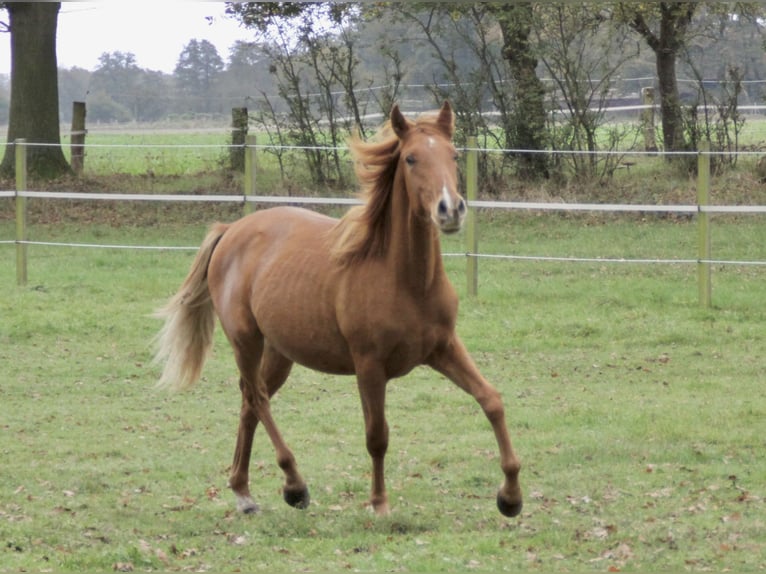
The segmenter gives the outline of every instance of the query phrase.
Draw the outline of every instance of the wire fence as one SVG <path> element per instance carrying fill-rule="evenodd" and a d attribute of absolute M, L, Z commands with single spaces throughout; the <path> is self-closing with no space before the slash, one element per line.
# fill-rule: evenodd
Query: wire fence
<path fill-rule="evenodd" d="M 68 192 L 0 190 L 0 198 L 13 198 L 131 202 L 182 202 L 252 204 L 288 204 L 293 205 L 350 206 L 362 204 L 360 200 L 353 198 L 250 195 L 188 195 Z M 468 202 L 470 207 L 477 209 L 516 211 L 534 211 L 624 213 L 711 214 L 766 214 L 766 206 L 748 205 L 698 205 L 614 204 L 473 200 Z M 766 261 L 710 259 L 618 258 L 598 257 L 563 257 L 530 255 L 477 253 L 467 252 L 443 252 L 444 257 L 470 257 L 494 259 L 559 262 L 669 264 L 694 264 L 702 262 L 720 265 L 749 265 L 766 266 Z M 200 246 L 155 246 L 135 244 L 108 244 L 57 242 L 11 239 L 0 239 L 0 244 L 15 244 L 96 249 L 127 249 L 163 251 L 186 250 L 196 251 Z"/>
<path fill-rule="evenodd" d="M 241 204 L 246 211 L 260 204 L 271 204 L 352 206 L 361 202 L 357 199 L 346 197 L 311 197 L 259 195 L 254 188 L 247 189 L 247 180 L 242 194 L 217 195 L 175 194 L 102 193 L 28 190 L 25 183 L 12 190 L 0 190 L 0 198 L 15 198 L 17 202 L 42 199 L 51 200 L 104 201 L 119 202 L 208 202 Z M 545 212 L 658 213 L 692 215 L 701 219 L 713 214 L 766 214 L 766 205 L 708 205 L 706 200 L 691 204 L 672 205 L 497 201 L 476 199 L 470 190 L 471 182 L 466 182 L 469 207 L 482 210 L 527 211 Z M 445 252 L 444 257 L 463 257 L 467 259 L 485 259 L 518 261 L 614 264 L 717 265 L 766 266 L 766 260 L 715 259 L 709 256 L 709 233 L 708 229 L 708 252 L 700 252 L 696 258 L 647 258 L 548 256 L 506 253 L 484 253 L 468 244 L 463 252 Z M 17 249 L 29 246 L 42 246 L 64 248 L 170 251 L 196 251 L 199 246 L 166 246 L 39 241 L 29 240 L 23 225 L 18 223 L 16 237 L 12 239 L 0 239 L 0 245 L 16 245 Z M 708 162 L 706 169 L 701 163 L 700 177 L 708 177 L 707 182 L 697 184 L 709 187 L 709 160 L 715 153 L 704 151 L 680 152 L 685 155 L 692 155 Z M 475 143 L 460 150 L 465 154 L 530 152 L 526 150 L 489 149 L 477 147 Z M 146 147 L 187 148 L 196 146 L 169 144 L 158 146 L 119 144 L 110 145 L 103 147 Z M 257 150 L 276 147 L 270 144 L 245 145 L 249 153 L 255 154 Z M 24 148 L 35 144 L 18 145 L 17 153 L 23 153 Z M 290 146 L 291 149 L 304 150 L 302 146 Z M 21 222 L 21 215 L 17 213 L 17 222 Z M 560 152 L 586 154 L 589 152 Z M 740 152 L 760 155 L 756 152 Z M 641 156 L 645 152 L 634 152 Z"/>

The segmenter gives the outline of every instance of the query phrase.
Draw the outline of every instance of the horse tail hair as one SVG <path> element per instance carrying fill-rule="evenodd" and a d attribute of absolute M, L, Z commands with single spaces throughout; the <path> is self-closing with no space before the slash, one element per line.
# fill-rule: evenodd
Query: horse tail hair
<path fill-rule="evenodd" d="M 164 319 L 164 324 L 155 339 L 155 363 L 163 364 L 163 372 L 156 386 L 178 391 L 191 387 L 200 377 L 202 368 L 212 345 L 215 322 L 215 311 L 209 290 L 207 273 L 210 260 L 216 247 L 229 225 L 217 224 L 210 231 L 203 241 L 187 276 L 177 293 L 162 307 L 154 313 L 155 318 Z"/>

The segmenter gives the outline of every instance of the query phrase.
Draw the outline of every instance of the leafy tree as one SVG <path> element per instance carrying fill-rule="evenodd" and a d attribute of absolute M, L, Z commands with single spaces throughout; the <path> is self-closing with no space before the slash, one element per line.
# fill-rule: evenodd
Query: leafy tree
<path fill-rule="evenodd" d="M 234 43 L 230 49 L 227 66 L 223 73 L 224 81 L 230 86 L 228 91 L 238 90 L 240 94 L 253 94 L 259 89 L 266 89 L 273 86 L 273 77 L 269 69 L 269 58 L 266 52 L 266 46 L 257 42 L 246 42 L 241 40 Z"/>
<path fill-rule="evenodd" d="M 8 2 L 3 5 L 9 16 L 7 27 L 11 35 L 11 85 L 8 142 L 22 137 L 33 143 L 47 144 L 42 146 L 31 146 L 28 151 L 28 170 L 34 175 L 45 178 L 53 178 L 68 172 L 70 168 L 63 154 L 60 139 L 56 44 L 56 34 L 60 2 Z M 11 145 L 6 147 L 0 171 L 3 175 L 10 176 L 15 173 L 15 148 Z"/>
<path fill-rule="evenodd" d="M 392 8 L 419 22 L 423 33 L 436 52 L 436 56 L 447 79 L 454 87 L 452 97 L 456 99 L 456 112 L 465 128 L 475 133 L 486 124 L 478 112 L 487 90 L 500 114 L 500 121 L 505 133 L 505 148 L 544 151 L 548 146 L 546 126 L 545 88 L 537 72 L 539 59 L 532 36 L 535 10 L 532 2 L 443 3 L 423 2 L 398 3 L 387 2 Z M 536 177 L 547 177 L 549 173 L 548 158 L 544 153 L 524 153 L 517 156 L 519 175 L 525 178 Z M 444 34 L 441 19 L 437 15 L 452 23 L 460 44 L 465 45 L 472 54 L 472 72 L 460 68 L 455 48 Z M 501 41 L 499 55 L 493 45 L 497 43 L 498 29 Z M 511 77 L 512 83 L 503 83 L 507 75 Z"/>
<path fill-rule="evenodd" d="M 137 112 L 135 116 L 135 121 L 157 121 L 166 116 L 172 107 L 172 93 L 173 83 L 171 77 L 158 71 L 142 70 L 137 79 Z"/>
<path fill-rule="evenodd" d="M 192 39 L 184 48 L 180 55 L 174 71 L 174 76 L 180 92 L 187 97 L 190 102 L 198 102 L 193 107 L 195 111 L 207 113 L 214 111 L 212 101 L 214 94 L 214 88 L 224 68 L 224 63 L 213 44 L 206 40 Z"/>
<path fill-rule="evenodd" d="M 62 121 L 67 122 L 71 121 L 72 102 L 77 101 L 85 101 L 89 91 L 92 73 L 85 69 L 77 67 L 73 67 L 70 69 L 59 69 L 58 74 L 59 96 L 60 116 Z"/>
<path fill-rule="evenodd" d="M 534 17 L 534 8 L 532 2 L 493 2 L 488 5 L 495 15 L 500 27 L 503 42 L 502 55 L 507 62 L 514 83 L 513 98 L 513 128 L 512 137 L 513 147 L 526 150 L 544 150 L 547 146 L 546 135 L 545 88 L 537 73 L 538 59 L 530 39 Z M 548 159 L 542 152 L 522 155 L 522 174 L 528 177 L 549 176 Z"/>
<path fill-rule="evenodd" d="M 687 147 L 683 126 L 683 116 L 677 78 L 676 64 L 681 52 L 684 47 L 693 17 L 700 4 L 699 2 L 657 2 L 629 3 L 619 3 L 617 15 L 641 36 L 654 53 L 656 63 L 664 147 L 666 151 L 684 151 Z"/>
<path fill-rule="evenodd" d="M 429 90 L 433 93 L 437 102 L 447 99 L 452 102 L 456 115 L 456 128 L 455 141 L 460 145 L 465 145 L 467 135 L 477 135 L 480 147 L 512 148 L 511 100 L 506 81 L 508 74 L 507 65 L 500 52 L 497 22 L 486 4 L 473 4 L 456 11 L 451 4 L 432 4 L 426 9 L 420 8 L 414 11 L 408 3 L 390 3 L 391 8 L 406 21 L 416 24 L 415 36 L 424 39 L 435 61 Z M 519 164 L 509 156 L 481 154 L 478 163 L 479 173 L 484 181 L 499 181 L 507 179 L 504 173 L 507 166 Z M 498 131 L 497 123 L 504 129 Z"/>
<path fill-rule="evenodd" d="M 694 140 L 694 134 L 685 133 L 685 124 L 677 75 L 677 63 L 685 62 L 693 75 L 699 75 L 699 62 L 693 62 L 694 43 L 698 38 L 718 39 L 707 51 L 713 56 L 707 59 L 715 62 L 718 70 L 709 70 L 723 80 L 731 66 L 739 67 L 742 62 L 753 62 L 753 58 L 743 58 L 743 54 L 737 54 L 735 62 L 722 60 L 725 53 L 720 42 L 721 34 L 732 22 L 750 21 L 757 24 L 751 29 L 760 31 L 765 13 L 762 3 L 746 2 L 622 2 L 617 4 L 615 11 L 616 17 L 640 35 L 654 53 L 660 100 L 664 148 L 669 151 L 681 151 L 690 148 L 689 136 Z M 762 61 L 762 54 L 758 54 L 756 61 Z M 692 130 L 697 130 L 699 126 L 690 126 Z M 739 34 L 743 27 L 738 26 Z"/>
<path fill-rule="evenodd" d="M 134 118 L 131 110 L 118 102 L 108 93 L 102 89 L 97 89 L 89 94 L 87 100 L 87 115 L 88 121 L 109 123 L 114 122 L 121 123 L 130 121 Z"/>
<path fill-rule="evenodd" d="M 89 118 L 98 121 L 125 121 L 126 114 L 128 119 L 135 118 L 138 112 L 139 82 L 141 71 L 136 63 L 135 54 L 128 52 L 115 51 L 102 53 L 99 59 L 99 64 L 91 77 L 90 94 L 88 98 L 89 110 Z M 113 104 L 107 101 L 112 100 Z"/>

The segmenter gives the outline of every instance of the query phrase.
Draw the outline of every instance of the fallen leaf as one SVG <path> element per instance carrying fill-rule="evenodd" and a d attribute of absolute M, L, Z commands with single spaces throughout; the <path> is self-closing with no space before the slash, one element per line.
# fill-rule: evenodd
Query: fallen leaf
<path fill-rule="evenodd" d="M 622 560 L 627 560 L 633 557 L 633 553 L 632 549 L 628 544 L 622 543 L 615 549 L 614 553 L 615 557 L 616 557 Z"/>
<path fill-rule="evenodd" d="M 164 551 L 160 549 L 156 549 L 155 552 L 156 557 L 162 562 L 167 565 L 169 561 L 167 555 Z"/>

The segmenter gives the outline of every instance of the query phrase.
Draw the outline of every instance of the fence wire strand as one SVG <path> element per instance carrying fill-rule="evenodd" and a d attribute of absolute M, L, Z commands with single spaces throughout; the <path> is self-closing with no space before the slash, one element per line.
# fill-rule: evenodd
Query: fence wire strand
<path fill-rule="evenodd" d="M 362 202 L 358 198 L 338 197 L 297 197 L 250 195 L 205 195 L 59 192 L 0 190 L 0 198 L 23 198 L 118 201 L 247 203 L 309 205 L 357 205 Z M 708 213 L 732 213 L 751 214 L 766 213 L 766 206 L 736 205 L 667 205 L 645 204 L 616 204 L 521 202 L 476 200 L 469 203 L 472 208 L 538 211 L 650 212 L 691 214 Z M 494 260 L 613 264 L 658 264 L 681 265 L 696 264 L 758 266 L 766 266 L 766 261 L 693 259 L 568 257 L 460 252 L 443 253 L 443 257 L 461 257 Z M 694 156 L 705 155 L 715 156 L 728 153 L 711 151 L 666 152 L 619 151 L 534 150 L 496 149 L 462 147 L 461 152 L 500 153 L 537 153 L 567 155 L 620 155 L 653 156 L 676 155 Z M 270 149 L 346 151 L 348 146 L 281 146 L 274 144 L 237 145 L 201 144 L 89 144 L 85 147 L 124 148 L 212 148 L 253 147 L 257 149 Z M 199 246 L 159 246 L 51 242 L 50 241 L 0 240 L 0 245 L 20 245 L 79 248 L 157 251 L 197 251 Z M 740 155 L 762 155 L 762 152 L 736 152 Z M 24 142 L 23 146 L 57 145 Z"/>

